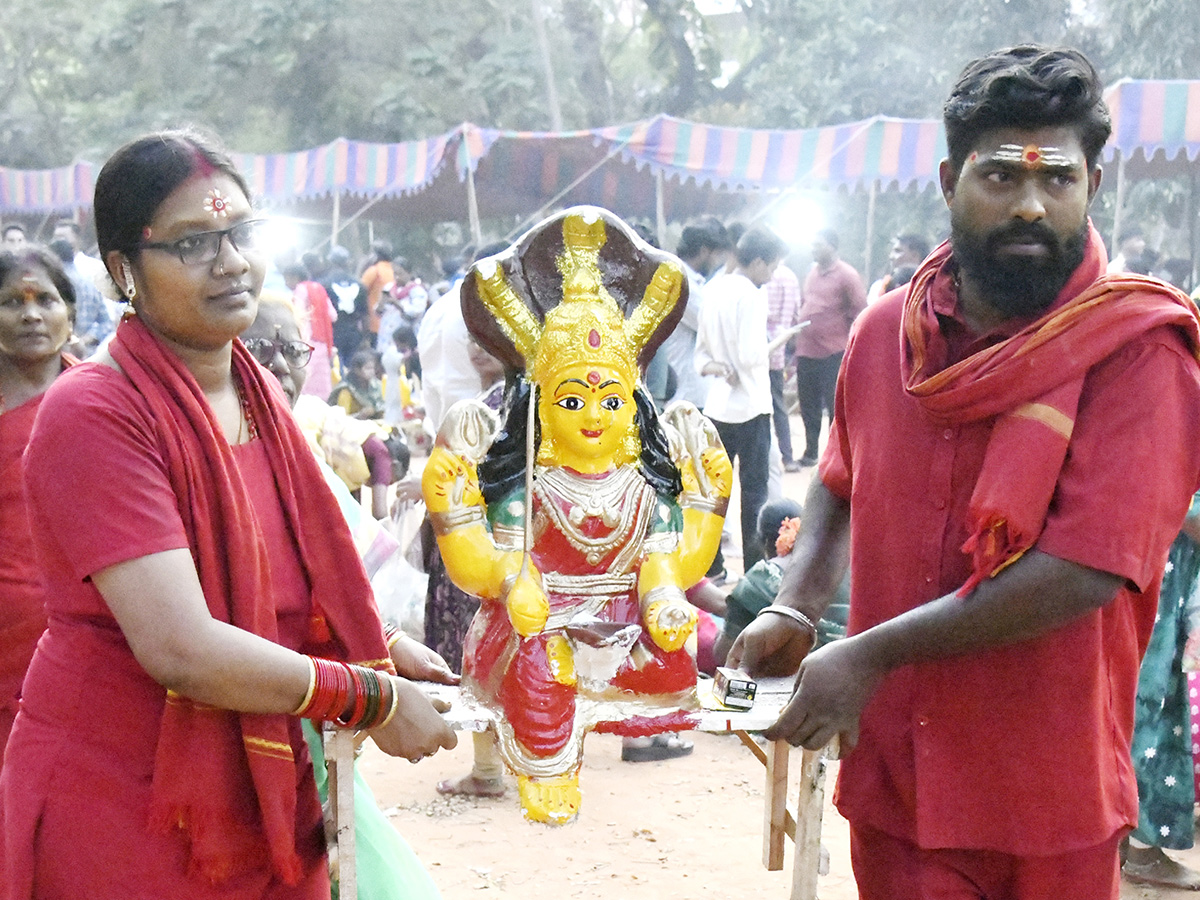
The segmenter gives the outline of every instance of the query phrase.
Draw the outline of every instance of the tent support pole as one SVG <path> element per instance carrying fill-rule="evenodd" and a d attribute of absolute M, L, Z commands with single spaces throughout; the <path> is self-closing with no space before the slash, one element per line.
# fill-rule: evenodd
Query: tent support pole
<path fill-rule="evenodd" d="M 474 175 L 474 170 L 468 165 L 466 175 L 469 227 L 476 250 L 482 245 L 482 233 Z"/>
<path fill-rule="evenodd" d="M 864 260 L 864 277 L 868 284 L 873 280 L 872 267 L 873 245 L 875 233 L 876 206 L 878 187 L 878 181 L 874 178 L 869 185 L 867 212 L 866 220 Z"/>
<path fill-rule="evenodd" d="M 1197 245 L 1198 232 L 1197 225 L 1197 218 L 1200 213 L 1200 209 L 1197 208 L 1197 177 L 1194 168 L 1189 168 L 1188 218 L 1189 222 L 1189 251 L 1191 267 L 1190 272 L 1189 290 L 1196 289 Z"/>
<path fill-rule="evenodd" d="M 1126 160 L 1124 154 L 1118 150 L 1118 159 L 1116 197 L 1113 225 L 1113 231 L 1111 245 L 1114 257 L 1120 248 L 1124 201 L 1126 189 L 1125 178 L 1125 168 Z"/>
<path fill-rule="evenodd" d="M 655 172 L 655 199 L 656 221 L 656 236 L 660 247 L 666 247 L 666 224 L 663 174 L 660 170 Z"/>
<path fill-rule="evenodd" d="M 336 189 L 333 194 L 333 202 L 332 221 L 330 242 L 332 246 L 337 244 L 338 235 L 341 229 L 340 218 L 340 194 Z"/>

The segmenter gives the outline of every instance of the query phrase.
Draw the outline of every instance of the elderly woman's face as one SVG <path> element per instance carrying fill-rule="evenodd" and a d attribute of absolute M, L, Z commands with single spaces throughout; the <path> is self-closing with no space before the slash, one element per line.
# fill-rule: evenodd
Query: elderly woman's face
<path fill-rule="evenodd" d="M 265 366 L 279 381 L 292 407 L 297 402 L 307 378 L 307 358 L 304 365 L 296 365 L 289 361 L 286 349 L 288 344 L 295 342 L 303 343 L 300 331 L 294 317 L 286 307 L 275 303 L 266 303 L 259 306 L 255 320 L 241 335 L 242 342 L 261 341 L 264 348 L 269 344 L 273 352 Z"/>
<path fill-rule="evenodd" d="M 214 259 L 189 263 L 181 259 L 180 247 L 214 238 L 203 235 L 231 229 L 253 219 L 252 207 L 234 180 L 217 170 L 209 175 L 195 175 L 169 194 L 142 235 L 143 248 L 133 255 L 132 267 L 137 294 L 133 304 L 138 315 L 150 329 L 171 342 L 189 349 L 210 350 L 224 346 L 253 323 L 266 266 L 265 254 L 253 244 L 252 234 L 220 236 Z"/>
<path fill-rule="evenodd" d="M 35 363 L 57 355 L 70 337 L 72 328 L 70 309 L 45 270 L 39 266 L 14 269 L 0 286 L 0 353 L 17 362 Z"/>

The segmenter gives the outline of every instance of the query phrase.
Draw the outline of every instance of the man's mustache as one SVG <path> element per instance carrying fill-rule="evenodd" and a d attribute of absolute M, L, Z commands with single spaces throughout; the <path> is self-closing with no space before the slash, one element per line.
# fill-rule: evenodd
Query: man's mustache
<path fill-rule="evenodd" d="M 1055 255 L 1060 251 L 1060 243 L 1058 238 L 1050 228 L 1042 223 L 1019 221 L 1002 227 L 991 232 L 987 240 L 987 247 L 993 251 L 1002 245 L 1016 243 L 1042 243 Z"/>

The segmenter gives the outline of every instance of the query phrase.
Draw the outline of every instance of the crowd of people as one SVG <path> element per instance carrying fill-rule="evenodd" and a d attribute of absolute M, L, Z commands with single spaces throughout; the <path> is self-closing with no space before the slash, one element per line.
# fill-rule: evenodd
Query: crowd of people
<path fill-rule="evenodd" d="M 1191 846 L 1200 764 L 1193 762 L 1199 637 L 1200 320 L 1186 295 L 1191 267 L 1154 252 L 1140 228 L 1126 227 L 1111 258 L 1088 217 L 1111 124 L 1095 70 L 1078 52 L 1021 46 L 983 56 L 965 69 L 944 108 L 949 156 L 939 172 L 952 230 L 939 246 L 915 228 L 896 235 L 886 271 L 868 287 L 827 228 L 796 249 L 765 227 L 703 218 L 683 225 L 675 247 L 691 299 L 644 375 L 660 413 L 683 400 L 704 412 L 736 466 L 740 502 L 707 577 L 686 593 L 700 613 L 699 665 L 798 677 L 796 694 L 767 736 L 817 749 L 839 736 L 843 754 L 835 803 L 849 821 L 860 897 L 1118 897 L 1120 879 L 1200 890 L 1200 878 L 1166 853 Z M 382 620 L 369 579 L 401 548 L 389 531 L 394 510 L 418 496 L 411 468 L 459 399 L 501 408 L 507 371 L 468 332 L 459 293 L 468 264 L 504 251 L 506 243 L 467 249 L 427 281 L 383 239 L 357 265 L 343 246 L 270 264 L 246 183 L 223 151 L 193 132 L 163 132 L 130 142 L 98 175 L 93 221 L 98 257 L 84 252 L 87 230 L 65 218 L 40 238 L 11 222 L 0 231 L 0 857 L 6 897 L 328 897 L 320 722 L 368 729 L 384 752 L 415 762 L 456 740 L 414 679 L 457 683 L 477 599 L 451 584 L 427 519 L 416 555 L 428 576 L 423 635 L 406 635 Z M 359 829 L 367 835 L 360 897 L 437 897 L 436 887 L 361 787 Z M 472 772 L 437 785 L 443 793 L 504 797 L 507 782 L 493 738 L 477 734 Z M 679 734 L 626 738 L 624 760 L 664 760 L 694 750 Z M 809 475 L 806 497 L 786 496 L 800 471 Z"/>

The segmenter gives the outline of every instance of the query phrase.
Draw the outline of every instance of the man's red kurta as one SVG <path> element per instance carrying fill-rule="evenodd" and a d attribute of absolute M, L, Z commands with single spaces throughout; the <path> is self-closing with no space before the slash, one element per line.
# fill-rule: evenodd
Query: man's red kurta
<path fill-rule="evenodd" d="M 851 823 L 869 825 L 927 848 L 983 848 L 1024 855 L 1055 854 L 1095 845 L 1137 821 L 1137 791 L 1129 755 L 1138 667 L 1154 621 L 1162 569 L 1200 473 L 1200 377 L 1181 335 L 1174 327 L 1159 327 L 1129 343 L 1089 370 L 1071 441 L 1037 550 L 1124 577 L 1128 584 L 1106 607 L 1039 638 L 972 655 L 897 669 L 886 677 L 864 711 L 859 745 L 841 764 L 835 802 Z M 903 386 L 900 346 L 902 289 L 869 308 L 856 323 L 839 379 L 834 428 L 819 471 L 831 492 L 851 502 L 851 634 L 959 589 L 970 574 L 970 558 L 960 549 L 969 536 L 968 508 L 994 420 L 954 426 L 936 423 Z M 937 309 L 953 362 L 1028 325 L 1024 319 L 999 332 L 972 339 L 953 308 Z"/>

